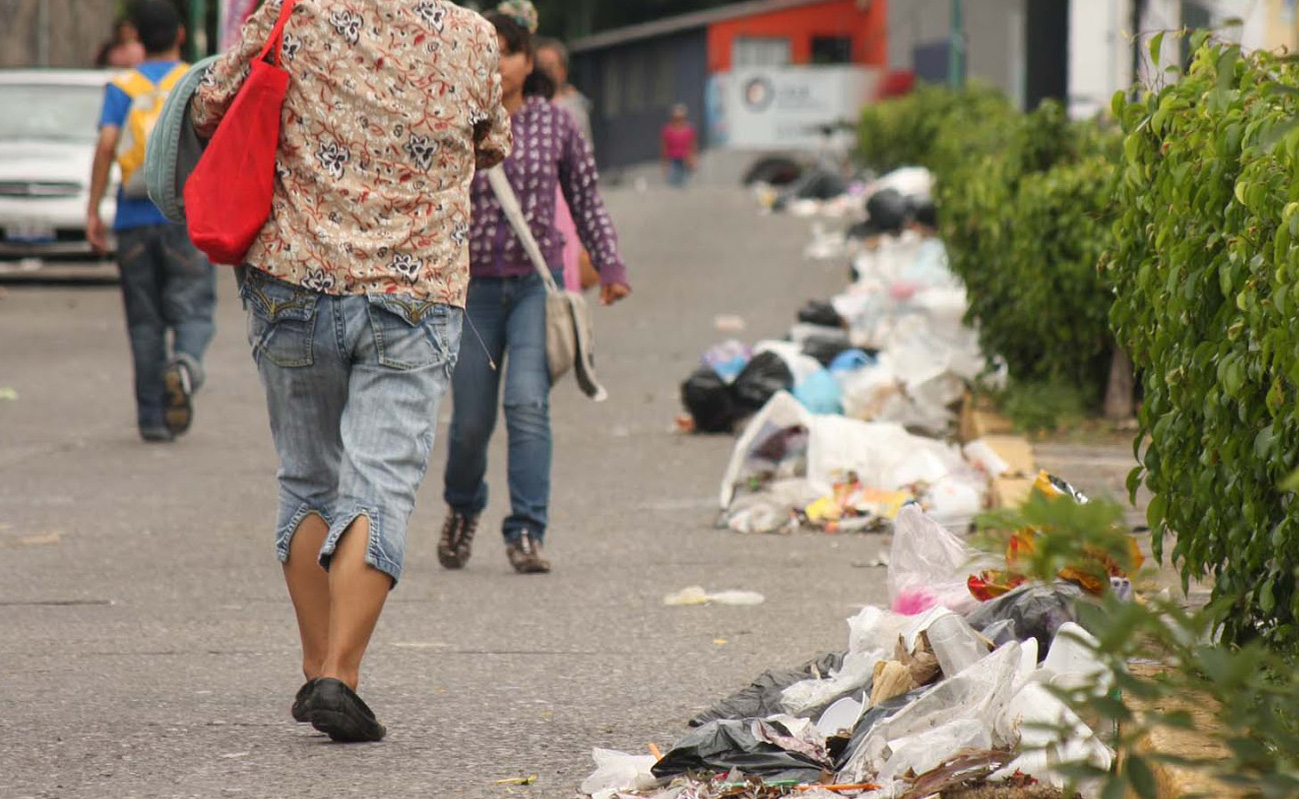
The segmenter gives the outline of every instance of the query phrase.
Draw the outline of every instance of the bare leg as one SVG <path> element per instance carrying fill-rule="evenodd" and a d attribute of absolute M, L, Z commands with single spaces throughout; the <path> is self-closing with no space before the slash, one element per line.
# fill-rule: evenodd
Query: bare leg
<path fill-rule="evenodd" d="M 365 562 L 370 529 L 368 517 L 360 516 L 345 531 L 330 562 L 328 581 L 330 605 L 327 652 L 320 676 L 341 680 L 355 690 L 358 686 L 361 661 L 393 583 L 390 576 Z"/>
<path fill-rule="evenodd" d="M 329 576 L 319 565 L 318 556 L 329 531 L 328 524 L 317 514 L 306 515 L 295 532 L 290 547 L 290 555 L 283 567 L 285 578 L 296 615 L 302 644 L 304 678 L 310 681 L 320 676 L 328 649 L 330 618 L 330 595 Z"/>

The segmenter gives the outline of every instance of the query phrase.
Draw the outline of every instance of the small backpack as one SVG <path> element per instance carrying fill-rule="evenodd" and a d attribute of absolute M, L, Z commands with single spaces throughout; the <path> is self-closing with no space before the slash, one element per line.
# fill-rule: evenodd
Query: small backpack
<path fill-rule="evenodd" d="M 180 62 L 156 84 L 137 69 L 130 70 L 114 79 L 112 83 L 126 93 L 132 100 L 123 128 L 117 151 L 117 160 L 120 170 L 124 196 L 130 199 L 147 199 L 148 195 L 144 169 L 147 140 L 161 114 L 164 102 L 171 89 L 188 72 L 188 65 Z"/>

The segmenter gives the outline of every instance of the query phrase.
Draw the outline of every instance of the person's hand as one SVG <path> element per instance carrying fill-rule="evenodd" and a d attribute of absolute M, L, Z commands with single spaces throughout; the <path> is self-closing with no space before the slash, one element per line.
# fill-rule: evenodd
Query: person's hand
<path fill-rule="evenodd" d="M 611 306 L 630 295 L 632 290 L 628 285 L 620 283 L 611 283 L 602 285 L 600 301 L 603 306 Z"/>
<path fill-rule="evenodd" d="M 86 224 L 86 231 L 87 241 L 95 252 L 101 255 L 105 255 L 109 252 L 107 229 L 98 212 L 92 210 L 87 213 Z"/>

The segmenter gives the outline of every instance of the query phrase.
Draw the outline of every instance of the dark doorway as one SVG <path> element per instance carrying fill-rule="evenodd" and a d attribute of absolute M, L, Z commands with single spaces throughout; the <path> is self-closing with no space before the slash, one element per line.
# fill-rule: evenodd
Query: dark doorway
<path fill-rule="evenodd" d="M 1069 20 L 1070 0 L 1027 0 L 1025 30 L 1026 54 L 1026 106 L 1030 111 L 1047 99 L 1067 100 L 1068 83 L 1069 35 Z"/>

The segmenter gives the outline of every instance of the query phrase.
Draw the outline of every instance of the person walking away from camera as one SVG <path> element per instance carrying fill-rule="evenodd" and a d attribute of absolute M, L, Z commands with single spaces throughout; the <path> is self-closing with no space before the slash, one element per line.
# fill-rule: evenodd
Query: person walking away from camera
<path fill-rule="evenodd" d="M 662 148 L 662 157 L 669 185 L 678 188 L 684 187 L 696 166 L 697 148 L 697 136 L 694 126 L 689 122 L 687 106 L 678 104 L 673 107 L 670 120 L 664 127 L 661 134 Z"/>
<path fill-rule="evenodd" d="M 114 68 L 129 69 L 137 66 L 146 59 L 145 49 L 140 40 L 139 33 L 135 25 L 130 19 L 119 19 L 114 27 L 112 39 L 103 45 L 96 56 L 94 64 L 97 69 Z"/>
<path fill-rule="evenodd" d="M 566 47 L 559 40 L 539 37 L 536 41 L 536 66 L 549 77 L 556 87 L 554 99 L 555 104 L 567 111 L 589 144 L 594 145 L 590 118 L 591 102 L 569 82 L 569 55 Z M 557 188 L 555 225 L 564 241 L 562 256 L 565 286 L 572 291 L 585 291 L 599 285 L 600 279 L 587 251 L 581 245 L 576 225 L 561 189 Z"/>
<path fill-rule="evenodd" d="M 114 161 L 122 174 L 114 225 L 121 287 L 133 360 L 138 430 L 146 442 L 169 442 L 190 428 L 193 416 L 192 395 L 204 383 L 203 357 L 214 334 L 215 276 L 210 262 L 191 244 L 184 225 L 169 222 L 146 195 L 144 168 L 146 142 L 169 90 L 188 70 L 179 55 L 184 33 L 176 7 L 165 0 L 145 0 L 134 7 L 133 22 L 148 57 L 138 66 L 114 78 L 106 88 L 93 167 L 87 216 L 87 239 L 96 252 L 109 253 L 108 232 L 99 211 Z"/>
<path fill-rule="evenodd" d="M 301 634 L 304 683 L 293 703 L 292 715 L 341 742 L 378 741 L 387 731 L 356 692 L 363 658 L 387 598 L 402 576 L 408 522 L 432 449 L 438 411 L 459 351 L 468 273 L 469 187 L 475 169 L 498 164 L 510 150 L 509 117 L 502 108 L 496 34 L 478 14 L 441 0 L 395 3 L 384 0 L 297 0 L 284 29 L 280 54 L 290 79 L 284 103 L 271 214 L 245 259 L 241 295 L 249 314 L 249 342 L 266 394 L 271 431 L 280 461 L 277 549 Z M 281 13 L 282 0 L 269 0 L 245 23 L 240 44 L 217 61 L 193 100 L 193 122 L 202 136 L 216 131 Z"/>
<path fill-rule="evenodd" d="M 548 523 L 552 453 L 549 401 L 551 384 L 546 357 L 546 288 L 508 222 L 485 177 L 478 176 L 473 185 L 474 220 L 470 238 L 471 279 L 467 314 L 488 352 L 466 347 L 453 378 L 453 408 L 444 496 L 449 508 L 438 550 L 440 562 L 448 569 L 462 568 L 469 559 L 479 518 L 488 504 L 487 448 L 496 423 L 502 380 L 496 365 L 507 361 L 503 403 L 508 435 L 508 484 L 512 511 L 502 525 L 509 561 L 519 573 L 545 573 L 551 568 L 542 550 Z M 596 188 L 598 176 L 588 143 L 566 112 L 549 102 L 553 87 L 545 74 L 535 69 L 531 33 L 515 15 L 497 12 L 487 15 L 500 37 L 501 71 L 505 105 L 512 115 L 516 147 L 504 168 L 548 264 L 558 264 L 562 243 L 554 226 L 556 186 L 560 186 L 574 214 L 582 241 L 600 271 L 602 302 L 609 306 L 630 294 L 626 270 L 619 254 L 614 228 Z"/>

